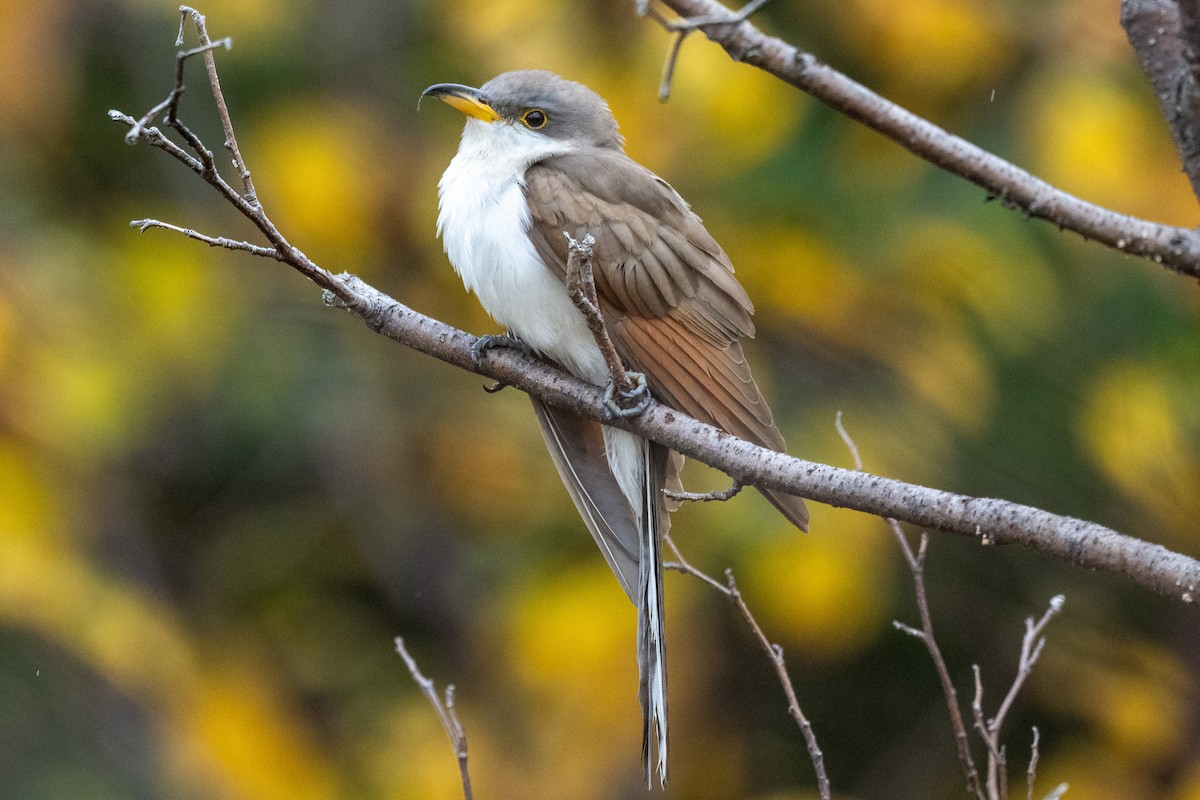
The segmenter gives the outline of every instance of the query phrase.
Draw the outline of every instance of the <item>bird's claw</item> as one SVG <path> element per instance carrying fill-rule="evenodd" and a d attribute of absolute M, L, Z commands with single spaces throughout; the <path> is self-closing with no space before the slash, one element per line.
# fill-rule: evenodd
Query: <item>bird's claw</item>
<path fill-rule="evenodd" d="M 516 349 L 528 356 L 532 355 L 532 351 L 526 343 L 520 339 L 509 334 L 503 334 L 497 335 L 487 334 L 478 338 L 471 346 L 471 355 L 472 361 L 476 366 L 481 362 L 486 350 L 502 347 Z"/>
<path fill-rule="evenodd" d="M 636 382 L 631 390 L 618 389 L 611 378 L 605 388 L 603 400 L 606 419 L 634 417 L 644 412 L 649 406 L 652 398 L 648 387 L 645 375 L 638 372 L 629 371 L 625 374 Z"/>

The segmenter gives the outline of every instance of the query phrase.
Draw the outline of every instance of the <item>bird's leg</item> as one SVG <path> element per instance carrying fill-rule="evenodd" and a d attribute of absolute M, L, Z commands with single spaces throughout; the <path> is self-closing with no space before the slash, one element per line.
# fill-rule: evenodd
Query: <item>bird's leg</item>
<path fill-rule="evenodd" d="M 742 483 L 735 479 L 730 487 L 726 489 L 700 493 L 662 489 L 668 499 L 681 502 L 686 501 L 726 501 L 731 499 L 739 493 L 744 487 Z"/>
<path fill-rule="evenodd" d="M 592 264 L 594 237 L 589 233 L 578 241 L 564 230 L 568 245 L 568 256 L 565 282 L 569 297 L 584 317 L 606 362 L 610 375 L 610 381 L 605 390 L 604 401 L 607 418 L 635 416 L 645 411 L 651 399 L 645 376 L 641 373 L 626 370 L 618 355 L 605 326 L 596 291 Z"/>

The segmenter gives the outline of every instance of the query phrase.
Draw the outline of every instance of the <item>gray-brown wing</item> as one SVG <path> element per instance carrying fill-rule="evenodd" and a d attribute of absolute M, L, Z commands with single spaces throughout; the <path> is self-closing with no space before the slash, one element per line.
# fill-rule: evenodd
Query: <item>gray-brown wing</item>
<path fill-rule="evenodd" d="M 553 408 L 531 396 L 538 421 L 552 459 L 579 513 L 627 595 L 636 603 L 639 575 L 640 532 L 632 507 L 617 483 L 608 465 L 601 425 L 595 421 Z"/>
<path fill-rule="evenodd" d="M 590 232 L 596 239 L 593 263 L 597 291 L 611 336 L 627 365 L 646 374 L 653 394 L 673 407 L 756 444 L 782 451 L 785 445 L 744 357 L 739 339 L 753 335 L 752 306 L 726 255 L 672 187 L 618 152 L 589 150 L 584 154 L 567 154 L 532 166 L 526 173 L 526 193 L 532 216 L 530 236 L 541 257 L 561 278 L 565 276 L 567 245 L 564 230 L 578 240 Z M 766 496 L 800 529 L 807 529 L 807 509 L 799 498 L 767 491 Z"/>

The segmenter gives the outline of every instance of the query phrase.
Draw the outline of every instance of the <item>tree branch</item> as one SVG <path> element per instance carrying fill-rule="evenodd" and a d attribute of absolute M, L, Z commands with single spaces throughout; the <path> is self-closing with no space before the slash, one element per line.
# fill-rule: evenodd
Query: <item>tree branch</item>
<path fill-rule="evenodd" d="M 1200 561 L 1096 524 L 1001 500 L 970 497 L 807 461 L 753 445 L 655 402 L 635 417 L 607 419 L 601 390 L 508 348 L 478 362 L 471 356 L 475 337 L 413 310 L 349 274 L 335 275 L 318 266 L 283 237 L 257 202 L 251 203 L 204 163 L 172 142 L 155 127 L 141 127 L 138 137 L 170 154 L 198 174 L 259 228 L 283 261 L 325 290 L 326 303 L 349 310 L 373 330 L 411 348 L 530 393 L 551 405 L 633 432 L 723 471 L 740 483 L 779 490 L 821 502 L 976 538 L 986 544 L 1019 544 L 1082 567 L 1119 574 L 1142 586 L 1191 604 L 1200 585 Z M 132 128 L 138 121 L 116 110 L 108 116 Z M 221 101 L 217 107 L 225 122 L 229 113 Z M 197 139 L 192 146 L 202 151 Z"/>
<path fill-rule="evenodd" d="M 660 0 L 724 48 L 733 60 L 760 68 L 891 139 L 919 157 L 986 190 L 989 197 L 1028 216 L 1044 219 L 1125 253 L 1146 258 L 1187 276 L 1200 279 L 1200 233 L 1121 214 L 1072 196 L 995 155 L 935 125 L 879 95 L 789 43 L 768 35 L 715 0 Z"/>
<path fill-rule="evenodd" d="M 1200 198 L 1200 65 L 1196 52 L 1200 22 L 1196 17 L 1197 11 L 1191 1 L 1179 5 L 1172 0 L 1122 0 L 1121 23 L 1147 77 L 1156 92 L 1159 104 L 1195 194 Z"/>

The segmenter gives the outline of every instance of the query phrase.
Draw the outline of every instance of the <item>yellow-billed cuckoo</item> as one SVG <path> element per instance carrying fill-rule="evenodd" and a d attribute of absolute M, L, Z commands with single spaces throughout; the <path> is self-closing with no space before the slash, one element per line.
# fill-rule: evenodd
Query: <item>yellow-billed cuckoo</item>
<path fill-rule="evenodd" d="M 661 402 L 751 442 L 782 451 L 785 443 L 747 365 L 739 339 L 753 335 L 752 305 L 725 253 L 670 185 L 625 155 L 615 118 L 601 97 L 586 87 L 542 70 L 503 73 L 478 89 L 454 84 L 431 85 L 423 95 L 438 97 L 467 116 L 459 149 L 440 181 L 438 230 L 454 268 L 492 317 L 533 350 L 585 381 L 604 386 L 610 375 L 595 338 L 565 289 L 569 238 L 594 237 L 594 282 L 606 329 L 627 368 L 644 373 L 652 395 Z M 665 784 L 667 739 L 661 541 L 670 524 L 664 486 L 677 485 L 680 457 L 639 437 L 550 407 L 532 398 L 542 432 L 558 470 L 581 516 L 638 612 L 639 699 L 644 713 L 643 751 L 647 782 L 655 767 Z M 798 528 L 806 530 L 809 515 L 801 498 L 766 490 L 765 496 Z"/>

